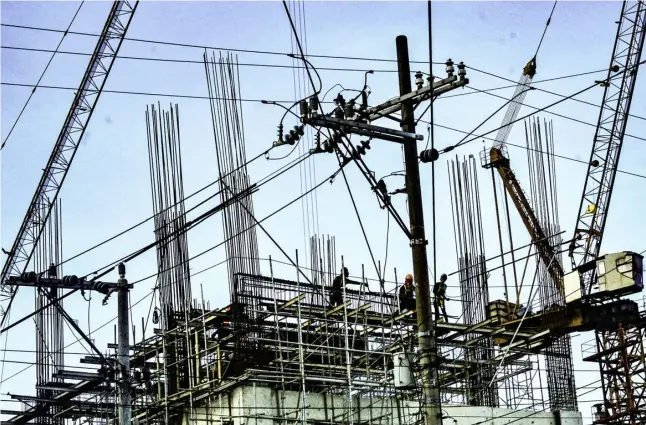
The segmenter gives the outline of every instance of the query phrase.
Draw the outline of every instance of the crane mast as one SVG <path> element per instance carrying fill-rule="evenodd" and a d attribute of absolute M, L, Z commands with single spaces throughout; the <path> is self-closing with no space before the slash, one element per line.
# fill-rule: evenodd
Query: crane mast
<path fill-rule="evenodd" d="M 30 261 L 58 194 L 67 174 L 114 62 L 139 2 L 115 1 L 101 33 L 66 118 L 16 237 L 3 267 L 0 279 L 0 325 L 4 323 L 18 287 L 4 285 L 10 275 L 17 275 L 24 272 Z"/>
<path fill-rule="evenodd" d="M 604 85 L 604 92 L 573 239 L 569 251 L 574 273 L 580 273 L 580 285 L 581 297 L 590 297 L 597 280 L 607 279 L 608 270 L 600 271 L 603 275 L 597 276 L 597 268 L 594 264 L 599 254 L 630 108 L 646 33 L 646 3 L 642 0 L 632 3 L 623 2 L 612 57 Z M 619 323 L 615 328 L 595 330 L 595 352 L 582 360 L 598 363 L 604 402 L 596 405 L 594 424 L 615 424 L 636 425 L 646 422 L 646 363 L 643 339 L 646 320 L 641 320 L 634 323 Z"/>

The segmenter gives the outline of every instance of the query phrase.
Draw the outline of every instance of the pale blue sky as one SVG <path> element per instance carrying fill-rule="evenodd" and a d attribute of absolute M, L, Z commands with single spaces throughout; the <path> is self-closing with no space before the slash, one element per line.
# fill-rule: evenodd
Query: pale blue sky
<path fill-rule="evenodd" d="M 180 110 L 185 188 L 187 194 L 216 179 L 217 171 L 208 101 L 105 93 L 100 100 L 62 191 L 64 222 L 64 252 L 66 258 L 151 215 L 144 113 L 147 103 L 178 101 Z M 515 81 L 534 52 L 553 3 L 549 2 L 434 2 L 434 61 L 450 59 Z M 281 2 L 146 2 L 140 3 L 127 37 L 219 47 L 286 52 L 291 50 L 289 25 Z M 428 61 L 426 2 L 305 2 L 308 53 L 394 59 L 396 35 L 407 35 L 412 60 Z M 38 89 L 2 152 L 2 248 L 10 247 L 70 105 L 74 91 Z M 617 2 L 559 2 L 538 57 L 538 80 L 607 68 L 621 4 Z M 106 84 L 107 90 L 118 90 L 207 96 L 203 65 L 118 59 Z M 343 181 L 339 179 L 317 191 L 319 232 L 336 236 L 336 247 L 355 275 L 363 262 L 370 277 L 376 277 Z M 602 251 L 646 250 L 645 230 L 638 224 L 646 206 L 642 195 L 643 179 L 618 174 Z M 506 101 L 483 93 L 437 100 L 435 114 L 437 123 L 468 132 Z M 2 2 L 2 23 L 66 29 L 79 4 L 75 2 Z M 291 69 L 241 66 L 242 97 L 252 99 L 295 100 L 294 78 Z M 346 170 L 376 257 L 384 259 L 386 217 L 360 173 L 351 166 Z M 154 240 L 151 223 L 64 266 L 65 273 L 85 274 Z M 270 147 L 282 109 L 251 102 L 243 104 L 248 158 Z M 579 163 L 558 159 L 560 221 L 569 236 L 575 223 L 586 167 Z M 438 273 L 456 270 L 445 156 L 438 165 Z M 49 54 L 2 49 L 2 82 L 34 84 L 49 59 Z M 595 128 L 554 116 L 556 153 L 587 161 Z M 302 192 L 298 169 L 262 188 L 253 200 L 257 217 L 264 217 Z M 266 227 L 289 254 L 304 247 L 302 206 L 298 203 L 268 221 Z M 76 87 L 86 67 L 87 56 L 57 55 L 41 84 Z M 203 50 L 124 41 L 120 55 L 201 61 Z M 61 34 L 2 27 L 2 46 L 55 49 Z M 379 177 L 403 168 L 398 146 L 375 141 L 365 160 Z M 27 98 L 30 88 L 2 86 L 2 136 L 3 140 Z M 71 30 L 99 33 L 110 7 L 108 2 L 85 2 Z M 228 302 L 225 265 L 194 278 L 194 285 L 202 284 L 212 306 Z M 392 267 L 396 267 L 400 277 L 411 269 L 410 251 L 404 235 L 391 225 L 388 279 L 393 279 Z M 213 218 L 189 233 L 190 251 L 193 255 L 223 240 L 220 218 Z M 397 73 L 377 72 L 369 78 L 372 105 L 397 95 Z M 644 174 L 645 141 L 627 137 L 619 167 L 624 170 Z M 542 89 L 569 95 L 605 77 L 603 73 L 539 84 Z M 312 58 L 314 66 L 383 70 L 396 70 L 395 63 Z M 347 88 L 361 88 L 363 72 L 320 71 L 324 91 L 338 82 Z M 599 108 L 568 101 L 550 110 L 595 124 Z M 128 276 L 131 281 L 155 273 L 155 255 L 153 251 L 128 265 Z M 498 253 L 494 213 L 485 201 L 485 227 L 488 257 Z M 481 89 L 505 86 L 511 83 L 469 69 L 470 86 Z M 95 38 L 69 35 L 60 50 L 91 53 Z M 30 392 L 33 369 L 3 384 L 1 392 Z M 104 308 L 95 296 L 90 317 L 92 328 L 113 317 L 114 301 Z M 240 63 L 292 64 L 289 57 L 239 53 Z M 11 333 L 8 347 L 33 347 L 32 329 L 27 324 Z M 639 77 L 631 112 L 646 117 L 646 84 Z M 66 300 L 66 308 L 87 328 L 87 303 L 79 297 Z M 333 156 L 316 156 L 316 184 L 337 168 Z M 249 167 L 253 182 L 287 162 L 262 160 Z M 511 159 L 522 182 L 528 185 L 525 151 L 510 147 Z M 14 305 L 12 320 L 33 309 L 33 295 L 22 290 Z M 580 344 L 592 338 L 592 333 L 573 338 L 575 369 L 595 371 L 595 365 L 581 363 Z M 224 249 L 219 248 L 191 263 L 195 271 L 224 260 Z M 421 166 L 427 223 L 430 229 L 430 166 Z M 526 96 L 526 105 L 545 106 L 558 98 L 535 90 Z M 462 134 L 437 128 L 435 134 L 438 148 L 457 142 Z M 261 256 L 285 260 L 266 237 L 259 232 Z M 630 118 L 627 133 L 639 136 L 646 134 L 646 120 Z M 526 244 L 530 239 L 513 213 L 515 244 Z M 482 200 L 492 199 L 489 173 L 480 173 Z M 154 281 L 140 282 L 131 294 L 134 301 L 149 293 Z M 576 372 L 578 387 L 598 379 L 598 372 Z M 601 101 L 602 89 L 593 89 L 578 98 L 597 104 Z M 510 142 L 524 145 L 524 131 L 519 123 L 511 133 Z M 459 155 L 476 154 L 483 144 L 474 142 L 454 152 Z M 99 346 L 112 339 L 112 325 L 96 335 Z M 149 298 L 134 310 L 136 324 L 148 309 Z M 277 266 L 284 278 L 296 277 L 293 268 Z M 484 131 L 499 127 L 502 113 L 483 127 Z M 6 364 L 5 378 L 23 366 Z M 395 201 L 401 214 L 407 214 L 401 195 Z M 449 296 L 458 296 L 456 280 L 450 282 Z M 600 399 L 600 392 L 585 395 L 580 401 Z M 492 286 L 499 286 L 500 272 L 492 273 Z M 458 315 L 460 304 L 453 302 L 448 309 Z M 26 359 L 29 355 L 7 354 L 8 359 Z M 512 88 L 493 92 L 509 98 Z M 580 403 L 584 416 L 589 416 L 589 404 Z M 428 72 L 427 63 L 410 66 Z M 443 66 L 437 65 L 434 73 L 444 75 Z M 495 287 L 491 300 L 503 294 Z M 417 132 L 426 135 L 426 127 L 420 124 Z M 272 153 L 281 157 L 287 149 Z M 205 196 L 187 203 L 190 207 Z M 524 107 L 521 116 L 532 111 Z"/>

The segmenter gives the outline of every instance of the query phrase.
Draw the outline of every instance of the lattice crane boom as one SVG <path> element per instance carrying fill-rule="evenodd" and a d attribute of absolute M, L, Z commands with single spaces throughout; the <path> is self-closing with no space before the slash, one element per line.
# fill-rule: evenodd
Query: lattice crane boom
<path fill-rule="evenodd" d="M 497 147 L 490 148 L 488 159 L 485 154 L 483 158 L 485 168 L 495 167 L 500 175 L 504 186 L 507 192 L 510 196 L 519 213 L 522 220 L 530 235 L 532 242 L 534 242 L 539 257 L 544 264 L 558 289 L 559 293 L 563 294 L 563 285 L 562 281 L 564 273 L 560 261 L 557 261 L 554 257 L 557 250 L 553 247 L 549 236 L 544 230 L 541 224 L 535 214 L 520 184 L 510 166 L 510 162 L 501 149 Z"/>
<path fill-rule="evenodd" d="M 631 104 L 646 32 L 646 2 L 639 0 L 633 4 L 623 3 L 617 33 L 607 77 L 590 159 L 573 239 L 569 252 L 573 267 L 577 267 L 596 259 L 599 255 L 620 154 Z"/>
<path fill-rule="evenodd" d="M 4 322 L 18 287 L 4 285 L 10 275 L 23 273 L 31 260 L 34 250 L 75 155 L 124 38 L 139 1 L 115 1 L 101 33 L 66 118 L 25 216 L 3 267 L 0 279 L 0 325 Z"/>

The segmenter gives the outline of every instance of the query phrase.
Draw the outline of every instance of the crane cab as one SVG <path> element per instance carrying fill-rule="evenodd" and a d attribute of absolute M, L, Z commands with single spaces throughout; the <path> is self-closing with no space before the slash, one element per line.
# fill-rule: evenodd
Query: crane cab
<path fill-rule="evenodd" d="M 643 255 L 628 251 L 603 255 L 593 261 L 582 265 L 565 275 L 563 280 L 566 299 L 567 303 L 593 298 L 602 301 L 609 298 L 641 292 L 643 288 Z M 590 274 L 594 276 L 592 284 L 586 283 Z"/>

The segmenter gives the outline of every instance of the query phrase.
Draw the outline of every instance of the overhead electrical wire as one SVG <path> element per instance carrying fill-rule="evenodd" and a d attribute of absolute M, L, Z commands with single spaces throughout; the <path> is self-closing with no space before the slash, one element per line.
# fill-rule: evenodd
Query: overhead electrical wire
<path fill-rule="evenodd" d="M 108 93 L 130 95 L 171 97 L 204 100 L 209 100 L 208 96 L 193 95 L 166 93 L 142 92 L 137 91 L 115 90 L 104 89 L 103 92 Z M 582 124 L 596 127 L 596 124 L 591 123 L 561 114 L 546 110 L 546 109 L 559 103 L 540 108 L 525 104 L 527 107 L 553 115 Z M 283 103 L 286 104 L 294 105 L 294 101 L 280 100 L 250 99 L 235 99 L 242 102 L 252 102 L 268 104 L 274 103 L 279 104 Z M 491 89 L 486 89 L 482 90 L 467 85 L 466 87 L 479 93 L 482 93 L 508 101 L 511 101 L 506 97 L 490 93 Z M 77 90 L 73 87 L 45 85 L 40 85 L 41 88 L 64 90 Z M 33 84 L 1 82 L 0 85 L 34 88 Z M 561 95 L 551 92 L 548 93 L 562 97 L 561 101 L 570 100 L 578 100 L 573 98 L 577 94 L 568 96 Z M 625 137 L 646 141 L 646 138 L 626 133 Z M 597 72 L 596 71 L 580 74 L 574 74 L 570 76 L 556 77 L 554 78 L 568 78 L 581 75 L 586 75 Z M 639 119 L 646 119 L 640 116 L 630 115 Z M 531 90 L 541 90 L 533 86 Z M 449 98 L 452 96 L 444 96 L 444 98 Z M 334 103 L 332 102 L 320 102 L 323 103 Z M 646 60 L 639 64 L 646 63 Z M 598 105 L 590 104 L 593 107 Z M 421 122 L 428 122 L 420 119 Z M 467 94 L 457 94 L 456 96 Z M 232 99 L 222 99 L 226 101 Z M 587 101 L 583 103 L 589 104 Z"/>
<path fill-rule="evenodd" d="M 549 151 L 549 155 L 562 159 L 588 165 L 588 161 L 581 160 L 563 155 L 557 154 Z M 540 153 L 547 154 L 548 152 L 530 148 L 526 146 L 516 144 L 508 142 L 504 144 L 511 146 L 521 149 Z M 436 123 L 435 126 L 451 131 L 458 132 L 464 134 L 468 134 L 468 131 L 461 130 L 448 126 Z M 618 169 L 617 172 L 636 177 L 646 179 L 646 175 L 631 172 Z M 486 140 L 495 141 L 495 138 L 483 136 L 482 138 Z M 421 122 L 428 123 L 427 121 L 421 120 Z"/>
<path fill-rule="evenodd" d="M 561 77 L 557 77 L 541 80 L 533 81 L 532 84 L 533 89 L 548 94 L 560 97 L 565 97 L 564 95 L 534 86 L 539 83 L 550 82 L 570 78 L 589 75 L 603 72 L 607 72 L 607 69 L 601 69 L 603 70 L 585 72 L 573 74 Z M 467 65 L 469 69 L 507 81 L 514 81 L 505 77 L 478 69 Z M 464 87 L 468 89 L 476 90 L 481 93 L 487 93 L 502 89 L 516 87 L 510 85 L 492 89 L 481 90 L 473 88 L 473 86 L 469 85 Z M 579 103 L 588 105 L 597 108 L 601 108 L 602 105 L 580 99 L 570 99 L 573 101 Z M 443 99 L 467 95 L 472 94 L 473 93 L 461 93 L 452 95 L 442 96 Z M 631 117 L 642 120 L 646 120 L 646 117 L 633 114 L 627 114 Z"/>
<path fill-rule="evenodd" d="M 98 268 L 95 272 L 87 274 L 87 276 L 93 275 L 98 273 L 102 270 L 112 270 L 118 264 L 122 262 L 127 262 L 141 255 L 145 252 L 156 246 L 165 240 L 157 240 L 135 251 L 128 255 L 122 257 L 106 266 Z M 168 235 L 169 240 L 173 240 L 179 233 L 183 233 L 200 224 L 206 219 L 226 206 L 222 203 L 217 206 L 212 208 L 198 217 L 185 223 L 185 226 Z M 269 182 L 288 171 L 297 165 L 308 156 L 303 156 L 298 162 L 294 162 L 287 167 L 274 172 L 257 183 L 250 185 L 249 189 L 242 191 L 251 193 L 256 191 Z M 227 242 L 227 241 L 244 232 L 231 236 L 231 237 L 196 256 L 190 259 L 196 258 Z M 263 221 L 275 214 L 274 213 L 261 220 Z M 229 202 L 236 202 L 236 198 L 232 198 Z M 250 226 L 246 231 L 255 226 Z M 175 267 L 181 265 L 181 263 L 174 266 Z M 235 195 L 239 197 L 240 193 Z"/>
<path fill-rule="evenodd" d="M 183 227 L 168 235 L 162 240 L 157 240 L 111 263 L 85 275 L 84 278 L 94 275 L 91 281 L 95 281 L 113 270 L 116 265 L 122 262 L 126 263 L 139 256 L 161 243 L 175 238 L 200 224 L 226 206 L 224 202 L 202 214 L 193 220 L 187 221 Z M 251 192 L 257 190 L 262 186 L 297 165 L 299 163 L 292 162 L 281 169 L 274 171 L 254 185 L 250 189 L 244 192 Z M 4 333 L 36 314 L 39 310 L 36 310 L 0 330 L 0 334 Z M 54 304 L 78 291 L 72 290 L 47 304 L 44 308 Z M 225 243 L 228 239 L 215 247 Z M 188 212 L 196 208 L 192 207 Z M 303 161 L 306 157 L 299 159 Z M 206 200 L 199 204 L 203 204 Z M 233 199 L 228 202 L 233 202 Z"/>
<path fill-rule="evenodd" d="M 64 32 L 58 44 L 55 49 L 51 52 L 52 54 L 30 94 L 17 117 L 10 129 L 1 146 L 0 145 L 0 150 L 4 148 L 15 127 L 19 121 L 33 96 L 38 86 L 42 80 L 49 67 L 58 51 L 75 20 L 83 5 L 85 1 L 82 1 L 77 9 L 70 22 L 67 28 Z"/>
<path fill-rule="evenodd" d="M 168 63 L 182 63 L 189 64 L 204 65 L 204 61 L 200 60 L 169 58 L 161 58 L 138 56 L 119 55 L 117 59 L 122 60 L 131 60 L 146 61 Z M 239 63 L 237 65 L 243 67 L 278 68 L 289 69 L 305 69 L 305 66 L 262 63 Z M 2 49 L 21 51 L 44 53 L 50 53 L 55 51 L 50 49 L 34 48 L 18 46 L 1 46 Z M 359 68 L 322 67 L 321 67 L 316 68 L 321 71 L 356 72 L 365 72 L 365 69 Z M 58 51 L 59 54 L 78 56 L 91 56 L 91 53 L 72 51 Z M 375 72 L 386 73 L 397 73 L 396 69 L 376 69 Z"/>
<path fill-rule="evenodd" d="M 510 126 L 519 121 L 521 121 L 540 112 L 542 112 L 563 102 L 579 95 L 589 90 L 598 86 L 599 82 L 596 82 L 591 85 L 546 106 L 539 108 L 532 112 L 522 117 L 516 119 L 507 124 L 498 127 L 470 139 L 463 139 L 455 145 L 450 145 L 438 152 L 446 153 L 458 147 L 462 146 L 475 140 L 481 139 L 482 137 L 497 131 L 506 126 Z M 616 76 L 606 80 L 612 80 L 619 77 Z"/>
<path fill-rule="evenodd" d="M 211 251 L 224 244 L 229 240 L 234 238 L 267 220 L 282 211 L 313 191 L 319 188 L 325 183 L 329 181 L 333 181 L 336 176 L 341 172 L 342 168 L 340 168 L 323 180 L 315 186 L 314 186 L 308 191 L 289 202 L 263 218 L 259 220 L 254 224 L 232 236 L 228 239 L 220 242 L 213 246 L 204 250 L 188 259 L 187 261 L 189 261 L 199 257 Z M 163 270 L 158 271 L 150 275 L 132 282 L 132 285 L 154 277 L 159 273 L 171 270 L 181 265 L 180 263 Z"/>
<path fill-rule="evenodd" d="M 592 123 L 558 113 L 551 111 L 546 110 L 545 113 L 552 115 L 571 121 L 586 125 L 587 126 L 596 127 L 597 124 Z M 481 90 L 474 87 L 467 87 L 470 89 L 480 93 L 506 100 L 510 100 L 505 97 L 490 92 L 486 90 Z M 634 139 L 646 141 L 646 138 L 629 134 L 625 134 L 626 137 L 634 138 Z M 555 95 L 561 97 L 562 100 L 568 100 L 574 101 L 578 100 L 564 95 L 554 94 Z M 540 108 L 530 105 L 525 104 L 523 105 L 531 109 L 537 110 Z M 582 102 L 598 108 L 601 107 L 590 102 Z M 633 117 L 644 120 L 645 118 L 638 116 Z M 532 90 L 539 90 L 534 87 L 531 87 Z"/>
<path fill-rule="evenodd" d="M 259 54 L 281 56 L 289 56 L 289 53 L 283 52 L 261 50 L 241 49 L 184 43 L 169 42 L 156 40 L 127 37 L 122 38 L 128 41 L 154 44 L 171 46 L 176 47 L 183 47 L 201 49 L 224 50 L 233 52 Z M 307 57 L 315 58 L 330 59 L 383 62 L 396 63 L 396 59 L 343 56 L 328 55 L 308 54 Z M 51 28 L 39 27 L 4 23 L 0 26 L 22 29 L 50 32 L 65 32 L 62 30 Z M 78 35 L 83 36 L 98 37 L 99 34 L 84 32 L 75 32 L 69 31 L 68 34 Z M 426 61 L 411 61 L 411 63 L 426 64 Z M 444 65 L 444 62 L 438 62 L 439 65 Z"/>
<path fill-rule="evenodd" d="M 260 99 L 247 99 L 241 98 L 237 99 L 221 98 L 197 95 L 176 94 L 162 93 L 116 90 L 103 89 L 102 93 L 124 94 L 133 95 L 153 96 L 162 97 L 172 97 L 190 99 L 211 100 L 209 99 L 220 100 L 262 103 L 271 102 L 291 104 L 293 103 L 292 101 L 282 100 L 273 100 L 269 101 Z M 77 90 L 77 88 L 60 86 L 44 85 L 40 85 L 39 88 L 55 89 L 60 90 Z M 32 88 L 36 86 L 32 84 L 1 82 L 1 85 L 7 86 L 26 87 Z"/>
<path fill-rule="evenodd" d="M 176 63 L 192 63 L 200 65 L 204 65 L 204 60 L 190 60 L 167 58 L 156 58 L 136 56 L 125 56 L 121 55 L 116 59 L 122 59 L 148 61 L 154 61 Z M 542 83 L 555 81 L 598 73 L 607 71 L 604 69 L 592 71 L 583 72 L 533 81 L 532 86 Z M 305 66 L 256 63 L 237 63 L 238 66 L 260 67 L 294 69 L 305 69 Z M 10 46 L 0 46 L 3 49 L 49 53 L 55 52 L 55 50 Z M 317 71 L 366 72 L 366 70 L 361 68 L 343 68 L 317 67 Z M 469 69 L 507 81 L 514 81 L 505 77 L 466 65 Z M 516 87 L 517 84 L 485 89 L 478 90 L 479 93 L 485 93 L 495 91 Z M 470 96 L 478 93 L 468 92 L 441 96 L 440 100 L 457 97 Z M 78 55 L 91 56 L 91 53 L 63 51 L 58 51 L 58 54 Z M 573 101 L 599 108 L 599 105 L 584 100 L 576 99 L 572 99 Z M 398 70 L 373 69 L 373 73 L 396 73 Z M 558 96 L 563 97 L 564 95 L 547 90 L 534 87 L 538 91 Z M 646 121 L 646 117 L 630 114 L 629 116 Z M 359 91 L 361 90 L 347 89 L 343 88 L 339 83 L 334 86 L 340 86 L 344 90 Z M 323 96 L 322 101 L 327 97 Z M 466 86 L 468 89 L 472 86 Z"/>
<path fill-rule="evenodd" d="M 75 259 L 129 232 L 151 220 L 155 217 L 155 213 L 124 230 L 68 258 L 61 262 L 57 267 Z M 160 213 L 172 208 L 185 201 L 202 192 L 220 181 L 220 178 L 217 179 L 209 183 L 161 211 Z M 270 148 L 259 154 L 239 167 L 233 170 L 229 173 L 223 176 L 224 177 L 252 163 L 259 158 L 267 154 L 272 148 Z M 185 212 L 186 214 L 205 202 L 203 201 Z M 215 194 L 210 196 L 207 200 L 212 198 L 220 193 L 222 190 L 218 190 Z"/>

